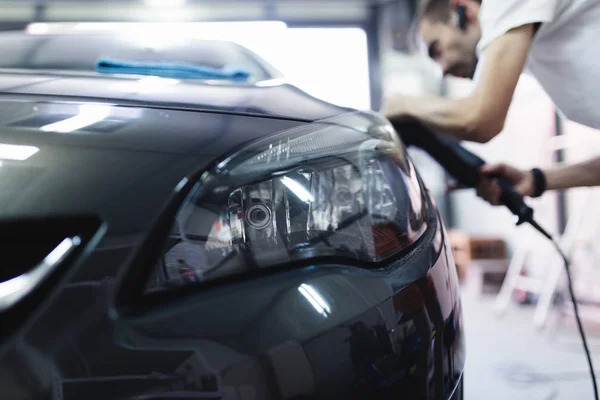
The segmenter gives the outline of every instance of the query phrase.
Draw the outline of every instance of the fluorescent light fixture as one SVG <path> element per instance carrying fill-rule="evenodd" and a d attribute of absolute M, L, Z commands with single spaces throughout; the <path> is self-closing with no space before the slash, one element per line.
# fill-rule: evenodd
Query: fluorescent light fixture
<path fill-rule="evenodd" d="M 26 31 L 27 33 L 31 34 L 40 35 L 49 33 L 50 29 L 50 25 L 43 23 L 32 23 L 27 26 Z"/>
<path fill-rule="evenodd" d="M 0 143 L 0 159 L 6 160 L 10 160 L 23 161 L 27 159 L 39 151 L 39 148 L 34 146 L 19 145 L 5 144 Z"/>
<path fill-rule="evenodd" d="M 278 33 L 287 30 L 287 25 L 284 21 L 238 21 L 206 22 L 108 22 L 46 23 L 29 23 L 25 29 L 27 33 L 40 35 L 55 34 L 106 33 L 115 34 L 132 34 L 143 35 L 148 34 L 154 37 L 167 36 L 180 37 L 184 36 L 200 38 L 231 40 L 238 38 L 245 39 L 249 36 L 272 37 Z M 177 1 L 164 0 L 171 4 Z"/>
<path fill-rule="evenodd" d="M 314 198 L 312 194 L 308 192 L 306 188 L 298 182 L 286 176 L 281 179 L 282 183 L 299 198 L 302 202 L 314 202 Z"/>
<path fill-rule="evenodd" d="M 78 115 L 61 121 L 40 127 L 41 131 L 66 133 L 81 129 L 94 124 L 106 118 L 110 113 L 110 106 L 104 105 L 87 104 L 79 107 L 80 111 Z"/>
<path fill-rule="evenodd" d="M 145 4 L 152 7 L 160 7 L 167 8 L 181 7 L 185 5 L 186 1 L 187 0 L 145 0 Z"/>
<path fill-rule="evenodd" d="M 329 304 L 326 302 L 318 292 L 318 291 L 311 286 L 306 284 L 301 284 L 298 290 L 307 300 L 319 314 L 326 318 L 331 312 Z"/>
<path fill-rule="evenodd" d="M 53 34 L 61 32 L 66 32 L 74 29 L 76 25 L 75 23 L 51 23 L 35 22 L 27 25 L 24 31 L 28 34 L 37 35 Z"/>

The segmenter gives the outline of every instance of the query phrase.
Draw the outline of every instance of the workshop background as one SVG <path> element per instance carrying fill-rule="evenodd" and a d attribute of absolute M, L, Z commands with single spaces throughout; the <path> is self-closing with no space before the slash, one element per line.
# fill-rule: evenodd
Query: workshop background
<path fill-rule="evenodd" d="M 439 94 L 450 97 L 465 96 L 472 87 L 472 82 L 455 78 L 443 78 L 436 66 L 427 57 L 408 54 L 407 37 L 416 3 L 409 0 L 129 0 L 114 1 L 108 0 L 0 0 L 0 30 L 26 30 L 32 34 L 83 29 L 119 30 L 132 26 L 123 23 L 148 24 L 139 38 L 152 47 L 180 40 L 188 24 L 194 24 L 199 35 L 235 41 L 253 50 L 281 71 L 287 80 L 315 96 L 332 103 L 362 109 L 380 110 L 384 99 L 394 93 L 417 94 Z M 410 150 L 436 200 L 452 238 L 462 283 L 467 335 L 466 399 L 565 399 L 590 398 L 591 390 L 584 357 L 569 303 L 563 299 L 565 278 L 559 256 L 545 239 L 528 227 L 516 227 L 512 215 L 505 209 L 492 207 L 478 198 L 471 189 L 446 193 L 447 178 L 443 170 L 422 152 Z M 600 152 L 600 135 L 590 129 L 559 118 L 551 102 L 533 79 L 524 75 L 519 83 L 503 133 L 488 144 L 465 144 L 489 162 L 508 162 L 524 168 L 585 159 Z M 576 189 L 564 194 L 548 193 L 531 203 L 544 226 L 572 246 L 573 270 L 585 325 L 596 362 L 600 363 L 599 329 L 600 315 L 595 305 L 600 299 L 599 253 L 594 245 L 600 205 L 597 189 Z M 512 286 L 505 277 L 510 266 L 517 278 Z"/>

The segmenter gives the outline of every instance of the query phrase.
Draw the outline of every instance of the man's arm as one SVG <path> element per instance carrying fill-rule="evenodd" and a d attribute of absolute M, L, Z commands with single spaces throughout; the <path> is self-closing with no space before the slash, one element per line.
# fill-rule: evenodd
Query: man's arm
<path fill-rule="evenodd" d="M 562 190 L 570 188 L 600 186 L 600 156 L 587 161 L 575 164 L 551 168 L 543 170 L 546 181 L 546 190 Z M 499 164 L 497 165 L 487 165 L 482 167 L 481 172 L 484 178 L 477 189 L 478 195 L 494 205 L 500 204 L 499 200 L 500 196 L 500 188 L 490 177 L 496 175 L 502 176 L 514 185 L 515 189 L 524 196 L 532 196 L 535 190 L 533 174 L 529 171 L 522 171 L 505 164 Z"/>
<path fill-rule="evenodd" d="M 395 96 L 390 99 L 386 114 L 389 119 L 411 117 L 419 120 L 433 129 L 453 136 L 459 139 L 483 143 L 492 139 L 502 130 L 516 86 L 525 64 L 534 30 L 532 23 L 511 30 L 490 44 L 485 50 L 480 77 L 472 94 L 464 98 L 451 99 L 431 96 L 424 97 L 402 96 Z"/>
<path fill-rule="evenodd" d="M 600 186 L 600 157 L 596 157 L 596 158 L 583 162 L 572 165 L 559 167 L 543 170 L 546 177 L 547 187 L 548 190 L 561 190 L 570 188 L 581 187 Z"/>

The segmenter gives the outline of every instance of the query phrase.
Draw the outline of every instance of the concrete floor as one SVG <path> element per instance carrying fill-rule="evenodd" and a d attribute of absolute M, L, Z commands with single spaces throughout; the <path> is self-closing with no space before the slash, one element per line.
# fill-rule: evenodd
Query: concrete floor
<path fill-rule="evenodd" d="M 562 324 L 557 324 L 558 318 L 554 316 L 546 331 L 535 330 L 532 323 L 534 306 L 521 306 L 514 303 L 503 317 L 497 317 L 492 311 L 494 295 L 476 295 L 467 285 L 463 290 L 463 301 L 467 347 L 467 360 L 465 376 L 465 400 L 483 399 L 490 400 L 510 399 L 547 400 L 551 399 L 580 400 L 593 399 L 592 385 L 587 364 L 573 317 L 565 317 Z M 600 328 L 584 321 L 584 325 L 593 357 L 596 374 L 600 377 Z"/>

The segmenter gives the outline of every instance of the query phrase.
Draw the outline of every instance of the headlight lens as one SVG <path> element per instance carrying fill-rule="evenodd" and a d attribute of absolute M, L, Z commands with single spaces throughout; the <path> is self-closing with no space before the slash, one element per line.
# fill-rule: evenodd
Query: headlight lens
<path fill-rule="evenodd" d="M 418 178 L 398 141 L 376 130 L 359 130 L 338 124 L 321 123 L 294 130 L 260 142 L 231 157 L 204 175 L 180 210 L 161 263 L 169 281 L 205 280 L 283 264 L 293 260 L 333 257 L 337 260 L 347 260 L 365 267 L 373 266 L 408 247 L 426 230 L 427 212 Z"/>

